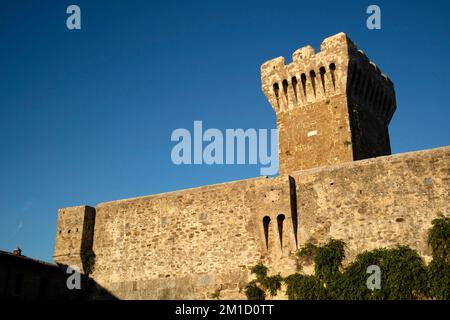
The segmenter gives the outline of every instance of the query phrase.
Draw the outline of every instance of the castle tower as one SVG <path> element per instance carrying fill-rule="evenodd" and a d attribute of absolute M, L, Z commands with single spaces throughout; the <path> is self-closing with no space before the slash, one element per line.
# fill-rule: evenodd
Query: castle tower
<path fill-rule="evenodd" d="M 396 108 L 396 100 L 393 84 L 385 74 L 358 49 L 343 32 L 324 40 L 321 45 L 321 51 L 316 53 L 310 45 L 296 51 L 293 55 L 292 63 L 285 65 L 284 57 L 279 57 L 264 63 L 261 67 L 262 90 L 276 112 L 279 135 L 279 173 L 284 174 L 300 170 L 391 154 L 388 130 L 388 125 Z"/>
<path fill-rule="evenodd" d="M 87 206 L 78 206 L 76 207 L 64 208 L 58 210 L 57 232 L 55 243 L 55 247 L 53 259 L 57 264 L 69 266 L 77 266 L 84 273 L 84 264 L 86 256 L 92 249 L 93 241 L 95 218 L 95 208 Z"/>

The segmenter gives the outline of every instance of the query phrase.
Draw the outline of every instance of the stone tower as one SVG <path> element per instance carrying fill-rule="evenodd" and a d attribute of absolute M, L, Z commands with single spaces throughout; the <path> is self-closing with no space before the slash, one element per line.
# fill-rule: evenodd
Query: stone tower
<path fill-rule="evenodd" d="M 365 56 L 343 32 L 324 40 L 318 53 L 310 46 L 299 49 L 293 54 L 292 63 L 285 65 L 284 57 L 279 57 L 264 63 L 261 67 L 262 90 L 276 112 L 277 126 L 279 133 L 279 173 L 284 174 L 300 170 L 391 154 L 388 130 L 388 125 L 396 108 L 396 101 L 393 83 L 382 73 L 378 67 Z"/>
<path fill-rule="evenodd" d="M 86 255 L 92 250 L 95 219 L 95 208 L 87 206 L 79 206 L 75 207 L 65 208 L 58 210 L 57 232 L 55 243 L 55 247 L 53 260 L 60 265 L 73 266 L 77 266 L 83 273 L 84 269 L 84 263 Z"/>

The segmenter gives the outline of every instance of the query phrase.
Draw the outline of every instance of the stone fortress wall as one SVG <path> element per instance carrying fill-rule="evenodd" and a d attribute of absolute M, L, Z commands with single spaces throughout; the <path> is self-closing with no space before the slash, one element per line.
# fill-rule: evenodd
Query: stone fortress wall
<path fill-rule="evenodd" d="M 416 249 L 429 261 L 431 255 L 426 244 L 426 232 L 431 226 L 431 221 L 439 215 L 450 215 L 450 147 L 389 156 L 390 148 L 387 126 L 396 107 L 393 83 L 342 33 L 324 40 L 319 54 L 309 47 L 295 51 L 292 64 L 285 66 L 283 57 L 272 60 L 262 66 L 263 91 L 277 114 L 279 141 L 280 176 L 273 178 L 262 177 L 155 195 L 98 204 L 94 207 L 82 206 L 59 209 L 54 259 L 57 263 L 82 265 L 83 258 L 91 249 L 96 256 L 93 280 L 119 299 L 208 299 L 218 289 L 222 299 L 242 299 L 244 286 L 251 280 L 250 268 L 262 261 L 273 273 L 290 274 L 296 271 L 295 255 L 299 247 L 309 242 L 320 244 L 332 238 L 347 242 L 347 262 L 361 251 L 404 244 Z"/>

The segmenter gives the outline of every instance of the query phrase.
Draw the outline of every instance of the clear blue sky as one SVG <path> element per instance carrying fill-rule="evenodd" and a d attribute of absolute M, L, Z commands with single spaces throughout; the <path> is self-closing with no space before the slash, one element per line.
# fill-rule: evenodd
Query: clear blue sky
<path fill-rule="evenodd" d="M 83 204 L 94 205 L 101 202 L 259 176 L 259 166 L 174 166 L 171 161 L 171 132 L 177 128 L 192 128 L 193 120 L 201 120 L 206 128 L 275 128 L 275 115 L 260 90 L 259 67 L 266 60 L 282 55 L 288 59 L 297 48 L 310 44 L 318 49 L 323 38 L 344 30 L 395 83 L 398 108 L 390 127 L 392 150 L 396 153 L 450 145 L 450 89 L 450 1 L 261 1 L 91 1 L 84 0 L 58 1 L 35 1 L 0 0 L 0 249 L 9 251 L 19 244 L 25 255 L 47 260 L 52 257 L 58 208 Z M 382 8 L 382 31 L 371 31 L 366 28 L 366 7 L 375 3 Z M 82 13 L 82 31 L 69 31 L 66 27 L 66 7 L 71 4 L 80 5 Z"/>

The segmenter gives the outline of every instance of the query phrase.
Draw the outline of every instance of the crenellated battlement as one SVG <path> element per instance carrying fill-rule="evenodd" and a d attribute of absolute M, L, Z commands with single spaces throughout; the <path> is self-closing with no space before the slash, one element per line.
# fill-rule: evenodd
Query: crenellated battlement
<path fill-rule="evenodd" d="M 363 104 L 373 109 L 374 113 L 388 123 L 394 113 L 396 104 L 393 85 L 389 78 L 383 74 L 376 64 L 368 59 L 343 32 L 325 39 L 322 43 L 320 52 L 315 52 L 314 48 L 308 45 L 295 51 L 292 56 L 292 62 L 286 65 L 283 56 L 268 61 L 261 66 L 262 90 L 276 112 L 284 112 L 313 103 L 327 100 L 336 95 L 347 94 L 357 103 Z"/>
<path fill-rule="evenodd" d="M 263 64 L 261 68 L 262 90 L 276 112 L 282 112 L 311 103 L 324 100 L 332 96 L 345 93 L 345 80 L 348 58 L 348 51 L 349 41 L 345 34 L 341 33 L 324 40 L 321 45 L 321 51 L 317 53 L 311 46 L 306 46 L 295 51 L 292 56 L 292 63 L 286 65 L 284 57 L 279 57 L 271 60 Z"/>

